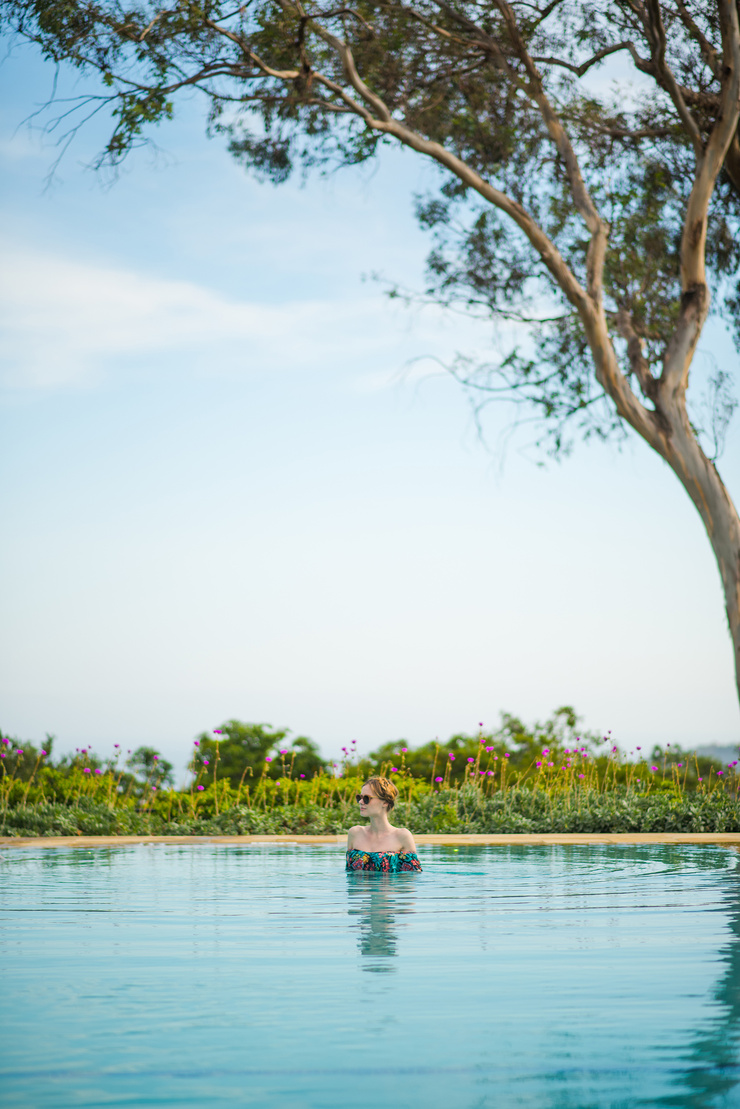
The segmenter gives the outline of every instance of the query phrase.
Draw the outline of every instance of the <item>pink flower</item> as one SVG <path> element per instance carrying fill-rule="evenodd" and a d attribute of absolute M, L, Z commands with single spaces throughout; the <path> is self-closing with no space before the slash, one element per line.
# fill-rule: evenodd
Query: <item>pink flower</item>
<path fill-rule="evenodd" d="M 680 768 L 684 767 L 683 766 L 683 763 L 679 763 L 676 765 Z"/>
<path fill-rule="evenodd" d="M 636 749 L 636 750 L 640 751 L 641 750 L 641 746 L 637 746 Z"/>
<path fill-rule="evenodd" d="M 271 757 L 267 756 L 266 756 L 265 760 L 267 763 L 271 763 L 272 759 Z"/>
<path fill-rule="evenodd" d="M 281 749 L 279 753 L 284 756 L 285 755 L 288 753 L 288 749 Z M 345 749 L 343 748 L 343 750 L 347 750 Z"/>
<path fill-rule="evenodd" d="M 542 753 L 543 755 L 544 756 L 549 755 L 550 752 L 549 749 L 543 749 Z"/>
<path fill-rule="evenodd" d="M 277 780 L 276 782 L 276 786 L 279 786 L 280 784 L 280 780 Z"/>
<path fill-rule="evenodd" d="M 98 768 L 96 768 L 94 772 L 94 773 L 98 775 L 102 775 L 103 772 L 102 769 Z"/>
<path fill-rule="evenodd" d="M 41 756 L 45 756 L 47 755 L 47 751 L 43 750 L 40 751 Z"/>
<path fill-rule="evenodd" d="M 487 752 L 490 752 L 494 750 L 494 747 L 492 746 L 486 746 L 486 748 L 485 748 Z"/>
<path fill-rule="evenodd" d="M 204 786 L 202 785 L 198 785 L 198 787 L 197 787 L 199 791 L 203 791 L 204 790 Z"/>
<path fill-rule="evenodd" d="M 120 744 L 116 744 L 118 743 L 114 744 L 114 748 L 116 749 L 120 748 Z"/>
<path fill-rule="evenodd" d="M 699 776 L 701 777 L 698 777 L 698 781 L 703 781 L 703 777 Z"/>
<path fill-rule="evenodd" d="M 213 729 L 214 734 L 220 735 L 223 734 L 222 730 L 220 729 Z"/>
<path fill-rule="evenodd" d="M 510 753 L 505 753 L 504 756 L 506 759 L 510 758 Z"/>
<path fill-rule="evenodd" d="M 155 762 L 159 760 L 159 756 L 158 755 L 154 755 L 153 757 L 153 761 L 155 761 Z"/>
<path fill-rule="evenodd" d="M 475 761 L 472 757 L 468 757 L 467 761 L 468 763 L 472 763 Z"/>
<path fill-rule="evenodd" d="M 91 768 L 84 768 L 84 773 L 88 774 L 91 772 L 90 769 Z"/>
<path fill-rule="evenodd" d="M 542 765 L 542 762 L 537 760 L 536 765 L 539 769 Z"/>
<path fill-rule="evenodd" d="M 305 778 L 305 774 L 300 774 L 300 778 Z"/>
<path fill-rule="evenodd" d="M 454 761 L 455 759 L 455 755 L 451 753 L 449 755 L 450 760 Z"/>
<path fill-rule="evenodd" d="M 494 771 L 492 770 L 490 770 L 487 772 L 488 776 L 492 776 L 494 775 Z"/>
<path fill-rule="evenodd" d="M 405 753 L 409 750 L 406 748 L 401 748 L 401 750 L 404 754 Z"/>
<path fill-rule="evenodd" d="M 194 746 L 199 747 L 199 745 L 200 745 L 198 740 L 195 740 L 194 742 Z"/>
<path fill-rule="evenodd" d="M 652 772 L 657 772 L 659 768 L 656 766 L 651 766 L 651 768 L 650 768 Z"/>
<path fill-rule="evenodd" d="M 18 749 L 16 752 L 16 756 L 22 756 L 24 753 L 22 749 Z"/>
<path fill-rule="evenodd" d="M 203 764 L 207 766 L 210 762 L 211 761 L 206 758 L 203 758 Z"/>
<path fill-rule="evenodd" d="M 437 776 L 435 779 L 436 782 L 440 782 L 444 780 L 443 779 L 442 776 Z"/>
<path fill-rule="evenodd" d="M 586 776 L 582 773 L 579 773 L 578 776 L 579 779 L 582 779 Z"/>
<path fill-rule="evenodd" d="M 724 772 L 723 770 L 719 770 L 718 772 L 717 770 L 717 776 L 721 776 L 725 773 Z"/>
<path fill-rule="evenodd" d="M 158 790 L 156 785 L 152 785 L 151 789 L 154 791 Z"/>
<path fill-rule="evenodd" d="M 554 762 L 550 762 L 549 761 L 548 766 L 552 767 L 554 766 Z"/>
<path fill-rule="evenodd" d="M 398 768 L 394 767 L 391 767 L 391 772 L 394 773 L 394 772 L 398 772 Z"/>

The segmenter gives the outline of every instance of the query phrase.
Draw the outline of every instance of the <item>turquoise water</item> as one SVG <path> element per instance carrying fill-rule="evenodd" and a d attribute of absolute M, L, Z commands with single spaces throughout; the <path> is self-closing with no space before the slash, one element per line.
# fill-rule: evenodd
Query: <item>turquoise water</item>
<path fill-rule="evenodd" d="M 423 874 L 346 874 L 338 847 L 206 846 L 93 849 L 12 849 L 0 852 L 0 1101 L 3 1106 L 274 1106 L 283 1109 L 403 1109 L 407 1107 L 579 1109 L 625 1106 L 740 1107 L 740 861 L 734 852 L 717 848 L 621 846 L 422 849 Z"/>

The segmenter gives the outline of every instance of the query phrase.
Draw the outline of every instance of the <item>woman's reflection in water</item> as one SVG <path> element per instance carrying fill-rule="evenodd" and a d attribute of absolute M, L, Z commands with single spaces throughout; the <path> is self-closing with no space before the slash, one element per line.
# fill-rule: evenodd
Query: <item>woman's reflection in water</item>
<path fill-rule="evenodd" d="M 411 875 L 364 871 L 347 871 L 347 880 L 349 905 L 348 914 L 357 918 L 358 938 L 358 948 L 363 960 L 362 970 L 378 973 L 395 971 L 394 961 L 397 956 L 397 928 L 405 923 L 397 918 L 414 911 L 414 902 L 411 896 Z"/>

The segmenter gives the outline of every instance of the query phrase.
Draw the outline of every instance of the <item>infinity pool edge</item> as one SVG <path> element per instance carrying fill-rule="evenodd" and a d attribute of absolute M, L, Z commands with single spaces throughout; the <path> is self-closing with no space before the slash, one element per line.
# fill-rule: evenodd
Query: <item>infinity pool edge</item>
<path fill-rule="evenodd" d="M 724 845 L 740 848 L 740 833 L 715 833 L 586 833 L 454 834 L 420 834 L 415 837 L 417 844 L 446 846 L 467 845 L 507 846 L 512 845 L 622 844 Z M 0 837 L 0 848 L 15 847 L 100 847 L 133 845 L 272 844 L 294 845 L 326 844 L 345 845 L 346 835 L 286 835 L 181 836 L 137 836 L 131 835 L 107 836 L 35 837 Z"/>

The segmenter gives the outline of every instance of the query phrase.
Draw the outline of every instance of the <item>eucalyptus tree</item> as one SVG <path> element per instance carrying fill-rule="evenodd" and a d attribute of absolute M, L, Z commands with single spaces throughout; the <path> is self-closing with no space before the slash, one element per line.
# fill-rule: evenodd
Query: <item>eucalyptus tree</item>
<path fill-rule="evenodd" d="M 524 403 L 540 421 L 541 439 L 556 451 L 566 449 L 576 434 L 608 436 L 632 428 L 671 468 L 698 510 L 719 565 L 740 690 L 740 518 L 715 464 L 734 402 L 727 390 L 730 367 L 718 366 L 709 383 L 714 398 L 704 427 L 687 410 L 687 388 L 697 345 L 711 311 L 725 314 L 740 345 L 740 139 L 740 35 L 738 0 L 362 0 L 350 7 L 312 0 L 184 0 L 120 3 L 115 0 L 0 0 L 8 30 L 35 42 L 47 57 L 103 78 L 79 107 L 112 109 L 112 132 L 99 164 L 116 164 L 174 110 L 178 95 L 198 88 L 209 102 L 208 129 L 226 136 L 232 154 L 258 174 L 279 184 L 296 168 L 356 163 L 373 157 L 382 143 L 399 143 L 440 167 L 439 191 L 418 201 L 418 217 L 433 235 L 426 296 L 509 324 L 512 345 L 487 365 L 459 359 L 453 371 L 484 400 L 504 396 Z"/>

